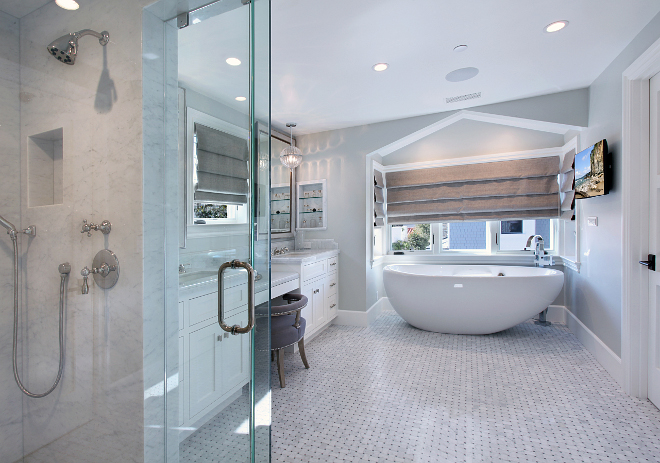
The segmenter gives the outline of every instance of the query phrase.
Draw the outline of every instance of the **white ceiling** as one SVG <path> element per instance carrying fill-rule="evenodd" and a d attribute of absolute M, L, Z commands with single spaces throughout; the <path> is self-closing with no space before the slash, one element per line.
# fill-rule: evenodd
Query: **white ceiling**
<path fill-rule="evenodd" d="M 298 122 L 297 133 L 308 133 L 488 104 L 589 86 L 637 34 L 660 10 L 660 2 L 653 0 L 557 0 L 547 1 L 511 0 L 488 1 L 480 0 L 443 1 L 437 0 L 336 0 L 324 2 L 301 0 L 272 0 L 272 114 L 274 123 Z M 478 76 L 465 82 L 449 83 L 444 76 L 452 70 L 470 66 L 480 68 Z M 481 99 L 447 105 L 444 98 L 481 91 Z M 545 33 L 545 25 L 558 20 L 569 20 L 569 26 L 554 34 Z M 378 73 L 370 68 L 379 61 L 391 64 L 387 71 Z M 458 53 L 451 51 L 459 44 L 469 45 L 468 51 Z"/>
<path fill-rule="evenodd" d="M 53 0 L 0 0 L 0 10 L 17 18 L 20 18 L 40 8 Z"/>

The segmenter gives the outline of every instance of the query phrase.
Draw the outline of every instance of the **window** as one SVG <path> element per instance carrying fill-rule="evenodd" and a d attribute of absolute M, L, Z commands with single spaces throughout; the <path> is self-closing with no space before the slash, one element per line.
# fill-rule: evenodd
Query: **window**
<path fill-rule="evenodd" d="M 539 235 L 543 237 L 545 250 L 553 250 L 554 234 L 552 230 L 555 220 L 547 219 L 538 219 L 535 220 L 504 221 L 500 222 L 500 237 L 498 242 L 500 251 L 519 251 L 524 249 L 529 237 L 535 235 Z"/>
<path fill-rule="evenodd" d="M 391 249 L 394 251 L 418 251 L 431 250 L 431 225 L 427 223 L 425 224 L 404 224 L 391 226 Z"/>
<path fill-rule="evenodd" d="M 194 204 L 194 215 L 193 219 L 195 225 L 216 224 L 237 223 L 241 223 L 245 222 L 246 208 L 242 205 L 231 205 L 196 202 Z"/>
<path fill-rule="evenodd" d="M 442 224 L 442 234 L 443 232 L 442 247 L 443 250 L 485 250 L 487 247 L 487 222 L 455 222 L 457 223 Z"/>
<path fill-rule="evenodd" d="M 534 235 L 539 235 L 543 237 L 546 251 L 556 251 L 556 241 L 557 219 L 533 219 L 531 220 L 496 221 L 467 222 L 407 224 L 397 224 L 389 226 L 390 238 L 390 251 L 427 251 L 435 254 L 455 252 L 464 253 L 471 251 L 478 254 L 494 254 L 501 251 L 509 253 L 516 252 L 523 252 L 528 238 Z"/>

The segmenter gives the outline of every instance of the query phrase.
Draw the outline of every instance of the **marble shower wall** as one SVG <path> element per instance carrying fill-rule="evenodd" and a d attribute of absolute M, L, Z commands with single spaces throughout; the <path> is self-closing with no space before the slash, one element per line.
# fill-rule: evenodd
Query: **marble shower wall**
<path fill-rule="evenodd" d="M 142 77 L 141 16 L 145 1 L 123 0 L 84 2 L 76 13 L 66 11 L 51 3 L 20 19 L 20 150 L 14 150 L 15 164 L 20 158 L 20 175 L 8 175 L 21 193 L 20 220 L 13 214 L 19 226 L 37 225 L 38 235 L 34 238 L 22 237 L 22 373 L 28 388 L 40 392 L 48 387 L 58 371 L 58 263 L 70 262 L 72 270 L 67 287 L 66 360 L 63 380 L 54 393 L 43 399 L 22 398 L 25 462 L 143 461 L 143 318 Z M 62 195 L 54 204 L 29 208 L 29 137 L 61 128 L 63 152 L 61 173 Z M 90 294 L 82 295 L 80 269 L 91 264 L 97 251 L 108 248 L 117 254 L 121 265 L 120 280 L 114 288 L 102 290 L 90 280 Z M 81 38 L 76 65 L 66 66 L 49 56 L 44 47 L 59 36 L 86 28 L 110 31 L 110 43 L 104 48 L 92 37 Z M 79 231 L 83 219 L 97 223 L 105 219 L 112 221 L 112 231 L 108 236 L 95 231 L 90 238 Z M 0 339 L 2 346 L 0 367 L 6 372 L 7 308 L 3 303 Z M 0 246 L 1 271 L 4 283 L 9 253 L 4 242 Z M 2 62 L 3 93 L 9 87 Z M 2 394 L 6 394 L 4 383 L 9 374 L 2 374 Z M 11 198 L 0 197 L 1 208 Z M 8 433 L 0 428 L 0 443 Z M 3 296 L 11 287 L 0 286 Z M 18 128 L 8 135 L 17 136 Z"/>
<path fill-rule="evenodd" d="M 20 109 L 19 104 L 19 20 L 0 11 L 0 41 L 4 44 L 0 49 L 0 124 L 0 209 L 0 214 L 16 226 L 20 225 L 20 163 L 19 130 Z M 13 250 L 11 240 L 4 230 L 0 228 L 0 402 L 2 409 L 0 416 L 0 462 L 14 462 L 22 456 L 22 394 L 15 384 L 12 369 L 13 290 Z"/>

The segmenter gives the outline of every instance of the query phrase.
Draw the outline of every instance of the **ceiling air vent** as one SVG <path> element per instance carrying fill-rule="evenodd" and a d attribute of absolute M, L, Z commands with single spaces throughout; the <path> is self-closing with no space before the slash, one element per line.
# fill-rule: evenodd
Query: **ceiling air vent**
<path fill-rule="evenodd" d="M 480 98 L 481 96 L 481 92 L 477 92 L 479 93 L 472 93 L 453 97 L 447 98 L 446 99 L 446 103 L 454 103 L 468 100 Z"/>

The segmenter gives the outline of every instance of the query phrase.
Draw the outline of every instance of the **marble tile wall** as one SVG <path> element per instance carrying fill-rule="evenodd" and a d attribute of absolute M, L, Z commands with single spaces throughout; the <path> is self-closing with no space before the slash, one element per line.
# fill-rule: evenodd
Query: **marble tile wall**
<path fill-rule="evenodd" d="M 21 365 L 24 381 L 31 390 L 41 392 L 53 382 L 58 366 L 58 263 L 70 262 L 72 270 L 67 287 L 66 358 L 64 376 L 56 391 L 44 399 L 21 398 L 10 373 L 11 361 L 11 318 L 8 304 L 2 304 L 0 331 L 0 393 L 3 404 L 10 403 L 16 408 L 0 418 L 0 452 L 13 451 L 22 442 L 13 424 L 22 407 L 22 430 L 26 462 L 48 461 L 89 462 L 92 454 L 102 451 L 105 461 L 140 462 L 144 460 L 143 413 L 143 239 L 142 52 L 142 8 L 149 0 L 90 0 L 73 14 L 50 3 L 20 19 L 20 38 L 14 45 L 20 52 L 20 87 L 16 65 L 5 54 L 10 47 L 0 49 L 0 100 L 3 106 L 0 137 L 1 146 L 15 148 L 1 158 L 3 191 L 20 192 L 20 210 L 9 207 L 19 205 L 19 197 L 0 196 L 0 209 L 20 226 L 37 225 L 36 238 L 21 237 L 22 275 Z M 63 133 L 62 204 L 28 208 L 27 137 L 61 128 Z M 120 279 L 115 287 L 104 291 L 90 281 L 90 294 L 82 296 L 80 270 L 91 263 L 97 251 L 108 248 L 117 254 L 121 266 Z M 92 37 L 81 38 L 75 66 L 66 66 L 46 54 L 45 46 L 59 36 L 86 28 L 110 31 L 110 43 L 104 48 Z M 0 244 L 0 300 L 8 301 L 10 256 L 5 239 Z M 91 237 L 79 232 L 83 218 L 96 223 L 106 219 L 112 221 L 112 232 L 107 236 L 95 231 Z M 19 21 L 2 14 L 1 35 L 19 31 Z M 3 119 L 12 115 L 3 109 L 15 110 L 11 122 Z M 4 442 L 8 440 L 15 444 L 9 451 Z"/>
<path fill-rule="evenodd" d="M 0 50 L 0 136 L 0 214 L 16 226 L 20 225 L 20 186 L 19 125 L 19 22 L 16 18 L 0 12 L 0 40 L 3 44 Z M 12 370 L 13 287 L 13 250 L 11 241 L 4 229 L 0 229 L 0 402 L 2 409 L 0 416 L 0 461 L 13 462 L 22 456 L 22 394 L 15 385 Z"/>

